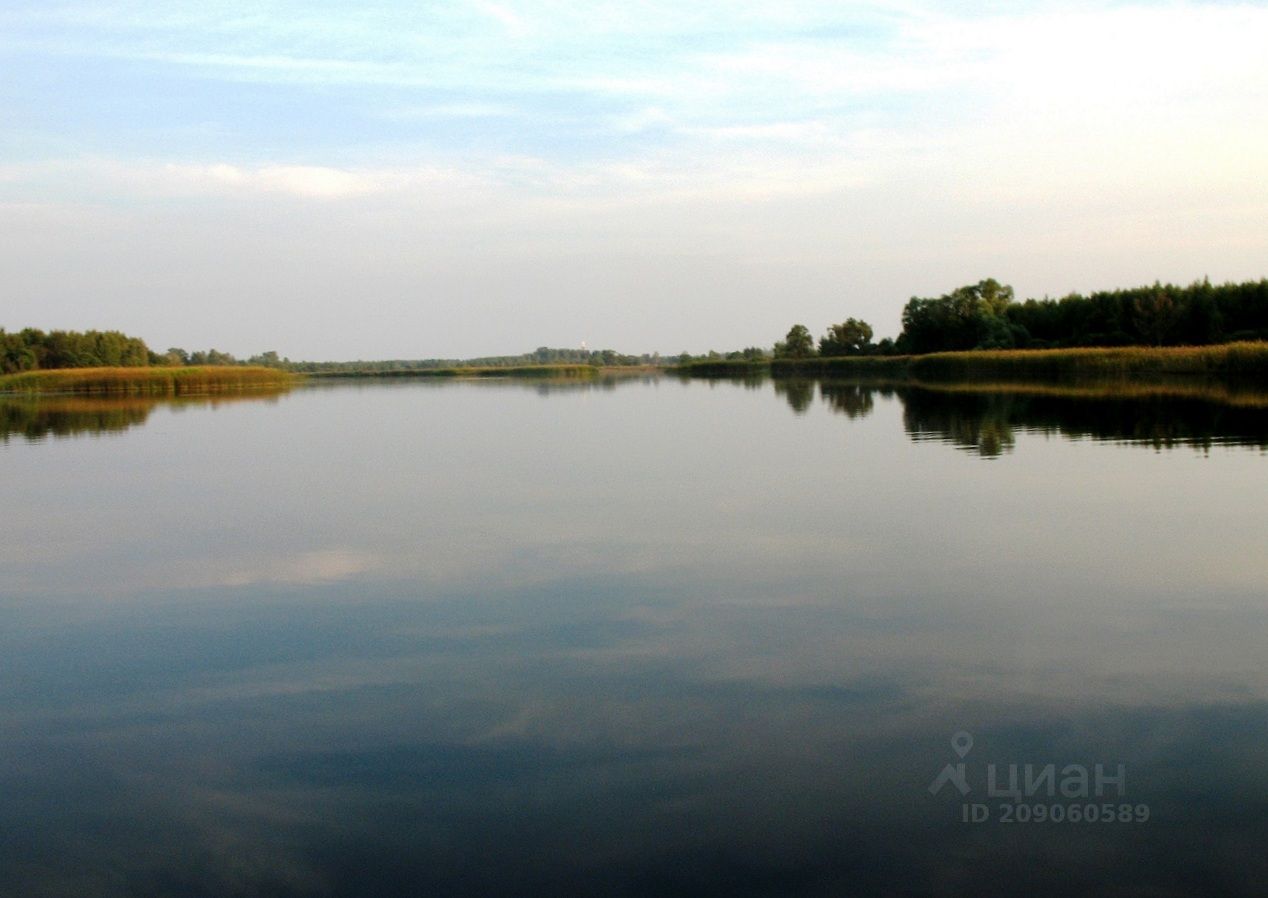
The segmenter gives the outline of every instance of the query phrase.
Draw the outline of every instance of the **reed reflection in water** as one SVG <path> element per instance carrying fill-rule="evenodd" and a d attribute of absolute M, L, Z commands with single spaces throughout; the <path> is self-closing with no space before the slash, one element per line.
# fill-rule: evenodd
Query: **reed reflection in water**
<path fill-rule="evenodd" d="M 80 436 L 98 436 L 121 433 L 132 428 L 143 426 L 159 406 L 175 412 L 194 407 L 216 408 L 227 403 L 252 402 L 276 402 L 285 390 L 259 391 L 249 394 L 170 398 L 157 398 L 138 396 L 44 396 L 0 397 L 0 443 L 16 438 L 31 442 Z"/>

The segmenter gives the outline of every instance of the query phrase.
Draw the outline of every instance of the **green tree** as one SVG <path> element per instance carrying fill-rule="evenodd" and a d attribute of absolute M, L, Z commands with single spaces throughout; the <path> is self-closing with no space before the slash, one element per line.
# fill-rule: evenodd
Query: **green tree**
<path fill-rule="evenodd" d="M 827 333 L 819 340 L 819 354 L 826 356 L 835 356 L 863 354 L 870 349 L 873 330 L 871 326 L 861 319 L 849 318 L 844 322 L 830 326 Z"/>
<path fill-rule="evenodd" d="M 792 358 L 808 358 L 815 354 L 814 340 L 809 331 L 804 325 L 796 324 L 789 330 L 784 340 L 775 345 L 775 357 Z"/>
<path fill-rule="evenodd" d="M 919 353 L 969 349 L 987 346 L 1002 347 L 1014 345 L 1015 335 L 1007 317 L 1013 298 L 1013 289 L 990 278 L 973 285 L 965 286 L 935 299 L 913 297 L 903 310 L 903 331 L 898 340 L 899 351 Z"/>
<path fill-rule="evenodd" d="M 249 358 L 248 363 L 253 365 L 257 365 L 269 367 L 280 367 L 282 362 L 276 351 L 269 350 Z"/>
<path fill-rule="evenodd" d="M 1133 303 L 1133 321 L 1139 334 L 1148 344 L 1157 346 L 1163 344 L 1180 317 L 1174 301 L 1159 285 L 1147 295 L 1136 298 Z"/>

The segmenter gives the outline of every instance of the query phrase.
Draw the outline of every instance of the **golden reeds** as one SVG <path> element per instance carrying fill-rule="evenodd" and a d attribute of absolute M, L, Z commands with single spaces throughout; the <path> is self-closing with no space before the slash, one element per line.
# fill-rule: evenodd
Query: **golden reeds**
<path fill-rule="evenodd" d="M 178 396 L 277 390 L 293 385 L 298 376 L 278 369 L 254 366 L 202 366 L 198 367 L 142 367 L 74 368 L 29 371 L 0 377 L 0 393 L 62 393 L 96 395 L 155 396 Z"/>

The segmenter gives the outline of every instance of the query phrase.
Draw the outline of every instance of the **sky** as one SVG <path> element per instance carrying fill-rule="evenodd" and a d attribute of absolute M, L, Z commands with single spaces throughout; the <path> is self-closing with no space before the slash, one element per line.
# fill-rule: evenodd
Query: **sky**
<path fill-rule="evenodd" d="M 0 328 L 122 329 L 155 347 L 216 348 L 245 356 L 272 349 L 293 359 L 419 358 L 514 354 L 548 344 L 671 354 L 770 345 L 798 322 L 817 334 L 849 316 L 867 319 L 880 337 L 896 335 L 904 302 L 993 277 L 1029 298 L 1161 282 L 1252 280 L 1268 273 L 1268 4 L 973 2 L 585 2 L 227 2 L 7 0 L 0 8 Z"/>

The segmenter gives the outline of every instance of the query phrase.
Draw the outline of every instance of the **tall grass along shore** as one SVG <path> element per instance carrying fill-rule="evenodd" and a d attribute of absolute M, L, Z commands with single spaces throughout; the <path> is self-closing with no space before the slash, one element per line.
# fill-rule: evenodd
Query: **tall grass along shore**
<path fill-rule="evenodd" d="M 915 377 L 925 380 L 1031 379 L 1048 380 L 1118 377 L 1183 376 L 1215 377 L 1268 382 L 1268 341 L 1248 341 L 1216 345 L 1188 347 L 1129 347 L 1034 350 L 978 350 L 898 356 L 848 356 L 775 359 L 771 361 L 713 360 L 688 363 L 674 368 L 679 374 L 705 376 L 735 376 L 759 368 L 769 368 L 772 374 Z"/>
<path fill-rule="evenodd" d="M 278 369 L 254 366 L 204 366 L 200 367 L 137 367 L 69 368 L 29 371 L 0 377 L 0 393 L 17 394 L 77 394 L 145 396 L 174 396 L 275 391 L 288 388 L 298 381 L 298 376 Z"/>

